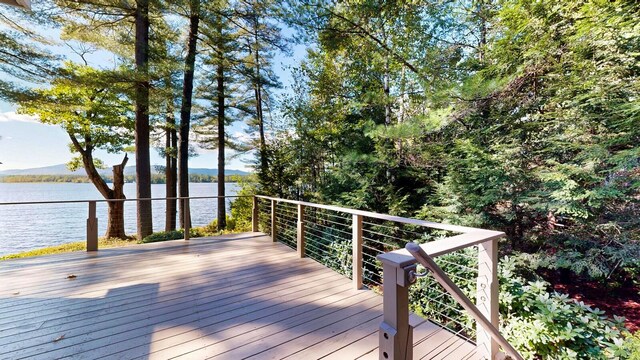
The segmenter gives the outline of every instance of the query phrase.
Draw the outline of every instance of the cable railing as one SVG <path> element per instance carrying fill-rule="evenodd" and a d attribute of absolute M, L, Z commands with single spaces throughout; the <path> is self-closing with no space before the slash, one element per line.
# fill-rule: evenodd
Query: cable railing
<path fill-rule="evenodd" d="M 254 198 L 253 201 L 254 201 L 253 210 L 254 211 L 253 218 L 256 219 L 260 219 L 254 223 L 254 228 L 251 230 L 255 232 L 260 232 L 268 234 L 271 234 L 271 201 L 259 198 Z M 258 215 L 255 211 L 259 211 Z"/>
<path fill-rule="evenodd" d="M 412 339 L 412 330 L 408 321 L 409 309 L 446 329 L 457 337 L 476 344 L 476 356 L 493 360 L 501 348 L 517 360 L 519 356 L 504 340 L 496 337 L 498 321 L 497 242 L 504 234 L 499 232 L 414 219 L 340 207 L 255 195 L 253 228 L 271 235 L 272 241 L 282 243 L 296 250 L 300 257 L 309 257 L 352 279 L 354 288 L 359 289 L 365 287 L 384 295 L 384 321 L 380 328 L 380 359 L 411 359 L 412 353 L 405 345 L 410 342 L 417 344 L 428 340 L 428 336 L 422 339 Z M 418 267 L 416 258 L 403 248 L 419 245 L 433 260 L 433 265 L 446 276 L 445 282 L 430 268 Z M 476 298 L 472 309 L 463 299 Z"/>
<path fill-rule="evenodd" d="M 380 328 L 380 358 L 409 359 L 412 353 L 405 344 L 426 342 L 429 338 L 414 339 L 407 319 L 410 310 L 443 327 L 458 338 L 475 343 L 477 355 L 492 360 L 501 348 L 515 359 L 521 358 L 498 332 L 497 240 L 504 236 L 502 232 L 491 231 L 333 206 L 254 195 L 253 200 L 252 231 L 269 234 L 274 242 L 280 242 L 297 251 L 299 257 L 308 257 L 352 279 L 354 289 L 368 288 L 384 295 L 384 321 Z M 242 196 L 199 196 L 191 197 L 103 200 L 70 200 L 0 203 L 0 209 L 11 206 L 61 205 L 86 204 L 88 212 L 86 223 L 87 251 L 98 251 L 98 217 L 106 215 L 97 211 L 99 204 L 118 202 L 157 201 L 175 201 L 180 203 L 185 221 L 184 239 L 189 240 L 192 214 L 191 201 L 204 199 L 235 198 Z"/>
<path fill-rule="evenodd" d="M 206 200 L 219 199 L 219 198 L 232 199 L 245 196 L 232 196 L 203 196 L 181 197 L 167 197 L 112 199 L 78 200 L 25 201 L 21 202 L 0 202 L 0 211 L 7 212 L 7 209 L 36 206 L 49 208 L 49 219 L 34 219 L 30 221 L 38 221 L 39 226 L 45 231 L 50 232 L 51 228 L 46 222 L 54 218 L 59 227 L 64 226 L 60 223 L 69 220 L 73 225 L 74 233 L 86 230 L 86 237 L 82 239 L 57 239 L 55 243 L 38 243 L 36 247 L 58 245 L 70 242 L 86 240 L 86 251 L 98 251 L 98 243 L 99 231 L 106 230 L 105 226 L 98 227 L 99 218 L 105 221 L 101 225 L 107 224 L 108 212 L 106 205 L 111 203 L 127 203 L 147 201 L 152 202 L 159 202 L 157 209 L 154 204 L 154 211 L 159 210 L 163 213 L 161 220 L 165 220 L 166 202 L 175 201 L 176 215 L 178 215 L 178 208 L 182 209 L 182 218 L 187 220 L 184 229 L 184 239 L 190 239 L 190 230 L 194 222 L 196 226 L 205 226 L 213 220 L 216 214 L 215 209 L 216 204 L 208 204 Z M 86 206 L 87 217 L 85 221 L 81 221 L 76 214 L 82 211 L 82 205 Z M 132 225 L 126 221 L 135 221 L 135 216 L 131 219 L 127 218 L 121 219 L 127 231 L 131 231 Z M 128 206 L 122 210 L 129 214 L 135 213 L 135 209 Z M 196 207 L 197 212 L 192 211 L 192 206 L 193 201 L 204 202 Z M 32 250 L 34 248 L 19 248 L 16 252 Z M 62 219 L 68 214 L 73 214 L 73 219 Z M 30 222 L 29 218 L 21 218 L 21 222 Z M 71 206 L 74 208 L 65 209 Z M 211 212 L 206 212 L 214 208 Z"/>

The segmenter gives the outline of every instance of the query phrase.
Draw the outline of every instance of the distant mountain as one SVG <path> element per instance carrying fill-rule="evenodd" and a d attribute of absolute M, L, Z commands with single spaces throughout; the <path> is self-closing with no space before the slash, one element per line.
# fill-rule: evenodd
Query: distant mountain
<path fill-rule="evenodd" d="M 86 174 L 83 169 L 78 170 L 74 172 L 69 171 L 64 163 L 59 165 L 56 165 L 44 167 L 27 169 L 17 169 L 0 171 L 0 176 L 9 175 L 84 175 Z"/>
<path fill-rule="evenodd" d="M 190 168 L 189 170 L 189 174 L 207 175 L 216 176 L 218 175 L 218 169 L 202 168 Z M 249 173 L 244 171 L 232 169 L 226 169 L 225 171 L 225 175 L 248 175 Z"/>
<path fill-rule="evenodd" d="M 51 166 L 28 169 L 22 169 L 6 170 L 0 171 L 0 176 L 15 175 L 86 175 L 83 168 L 73 172 L 67 169 L 65 164 Z M 190 168 L 189 171 L 190 174 L 206 175 L 217 176 L 218 172 L 218 169 L 200 168 Z M 225 172 L 226 175 L 248 175 L 249 173 L 244 171 L 232 169 L 227 169 Z M 129 166 L 125 168 L 125 175 L 135 175 L 135 166 Z M 111 168 L 98 170 L 103 175 L 111 175 L 112 172 Z M 157 172 L 152 166 L 152 172 L 157 174 Z"/>

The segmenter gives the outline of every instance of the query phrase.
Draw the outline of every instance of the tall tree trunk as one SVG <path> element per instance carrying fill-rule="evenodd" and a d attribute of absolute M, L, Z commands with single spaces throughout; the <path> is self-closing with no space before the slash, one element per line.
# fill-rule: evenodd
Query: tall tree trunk
<path fill-rule="evenodd" d="M 135 59 L 138 78 L 136 82 L 136 109 L 135 113 L 136 119 L 135 127 L 136 191 L 137 198 L 151 198 L 151 181 L 149 127 L 149 92 L 148 69 L 149 27 L 149 0 L 137 0 L 137 5 L 135 13 Z M 153 230 L 152 221 L 152 208 L 151 201 L 137 201 L 137 235 L 140 240 L 151 234 Z"/>
<path fill-rule="evenodd" d="M 177 200 L 168 198 L 175 198 L 177 194 L 177 179 L 176 158 L 177 136 L 175 128 L 175 119 L 172 112 L 172 107 L 169 105 L 167 117 L 166 139 L 165 146 L 167 150 L 165 156 L 165 176 L 166 180 L 165 187 L 165 193 L 167 198 L 166 203 L 165 231 L 172 231 L 176 229 L 176 210 Z"/>
<path fill-rule="evenodd" d="M 267 171 L 268 163 L 267 161 L 266 146 L 262 100 L 262 90 L 260 58 L 259 39 L 258 31 L 259 29 L 259 21 L 257 13 L 253 13 L 253 18 L 254 34 L 253 32 L 255 48 L 254 55 L 255 69 L 254 92 L 256 104 L 256 114 L 259 130 L 259 146 L 261 171 L 263 172 Z"/>
<path fill-rule="evenodd" d="M 218 111 L 217 110 L 218 132 L 218 196 L 225 196 L 225 97 L 224 74 L 224 67 L 222 54 L 220 54 L 219 63 L 217 67 L 217 91 Z M 217 208 L 218 230 L 222 230 L 226 228 L 226 202 L 224 197 L 219 197 L 217 200 Z M 220 29 L 220 34 L 222 37 L 222 29 Z"/>
<path fill-rule="evenodd" d="M 478 44 L 478 58 L 481 62 L 484 61 L 484 53 L 486 45 L 487 37 L 487 12 L 485 8 L 485 0 L 478 0 L 476 6 L 476 15 L 479 20 L 479 30 L 480 34 Z"/>
<path fill-rule="evenodd" d="M 389 60 L 388 56 L 385 56 L 385 67 L 384 78 L 383 89 L 384 93 L 385 121 L 385 126 L 391 125 L 391 117 L 392 113 L 391 111 L 390 84 L 390 79 Z"/>
<path fill-rule="evenodd" d="M 93 156 L 93 148 L 92 141 L 90 136 L 85 136 L 84 139 L 85 148 L 72 133 L 68 133 L 74 147 L 81 155 L 84 168 L 88 178 L 104 198 L 109 200 L 116 199 L 126 199 L 123 191 L 124 179 L 124 171 L 128 158 L 126 154 L 121 164 L 113 167 L 114 185 L 114 189 L 109 188 L 107 184 L 98 172 L 95 166 Z M 124 227 L 124 202 L 109 202 L 108 223 L 106 237 L 126 239 Z"/>
<path fill-rule="evenodd" d="M 178 155 L 178 161 L 179 191 L 180 197 L 189 197 L 189 175 L 188 171 L 189 141 L 190 121 L 192 106 L 194 71 L 196 57 L 198 29 L 200 17 L 199 16 L 200 0 L 190 0 L 190 25 L 185 64 L 183 86 L 182 101 L 180 115 L 180 133 Z M 184 229 L 185 221 L 185 213 L 182 200 L 180 203 L 180 224 Z"/>
<path fill-rule="evenodd" d="M 104 237 L 111 238 L 118 238 L 122 239 L 126 238 L 124 222 L 124 202 L 120 201 L 115 202 L 108 202 L 108 214 L 107 231 Z M 128 163 L 128 158 L 126 155 L 121 164 L 113 166 L 113 190 L 111 199 L 122 200 L 126 198 L 123 188 L 124 186 L 124 171 L 127 161 Z"/>

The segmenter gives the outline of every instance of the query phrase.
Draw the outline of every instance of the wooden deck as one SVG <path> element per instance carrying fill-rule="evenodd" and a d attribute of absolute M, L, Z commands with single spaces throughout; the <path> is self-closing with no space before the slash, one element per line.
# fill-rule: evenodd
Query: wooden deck
<path fill-rule="evenodd" d="M 298 259 L 295 252 L 258 232 L 217 237 L 175 241 L 102 250 L 96 253 L 81 252 L 0 262 L 0 359 L 36 358 L 41 359 L 75 358 L 80 359 L 108 358 L 113 359 L 248 359 L 378 359 L 378 330 L 382 317 L 382 297 L 368 290 L 354 291 L 350 280 L 309 259 Z M 413 315 L 415 352 L 414 358 L 465 359 L 474 357 L 475 347 L 427 321 Z"/>

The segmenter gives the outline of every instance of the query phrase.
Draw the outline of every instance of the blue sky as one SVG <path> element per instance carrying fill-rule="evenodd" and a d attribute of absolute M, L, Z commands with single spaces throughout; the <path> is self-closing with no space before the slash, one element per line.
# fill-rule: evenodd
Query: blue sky
<path fill-rule="evenodd" d="M 0 166 L 0 170 L 34 168 L 67 163 L 72 157 L 68 147 L 69 139 L 66 133 L 59 127 L 41 124 L 36 119 L 26 115 L 16 114 L 16 105 L 0 100 Z M 292 84 L 291 68 L 297 66 L 306 54 L 305 46 L 294 46 L 293 51 L 293 56 L 277 56 L 275 60 L 275 70 L 285 88 L 279 91 L 280 95 L 290 93 Z M 217 168 L 217 151 L 198 149 L 199 155 L 190 159 L 190 168 Z M 251 154 L 227 160 L 227 169 L 250 170 Z M 105 67 L 109 66 L 111 59 L 108 53 L 100 52 L 93 55 L 90 65 Z M 120 162 L 124 154 L 109 154 L 100 150 L 96 155 L 108 165 L 112 165 Z M 73 61 L 77 61 L 81 59 L 68 49 L 58 46 L 52 48 L 52 51 L 63 54 Z M 229 128 L 228 133 L 232 136 L 243 136 L 243 128 L 239 123 Z M 152 149 L 151 156 L 151 165 L 162 165 L 165 161 Z"/>

